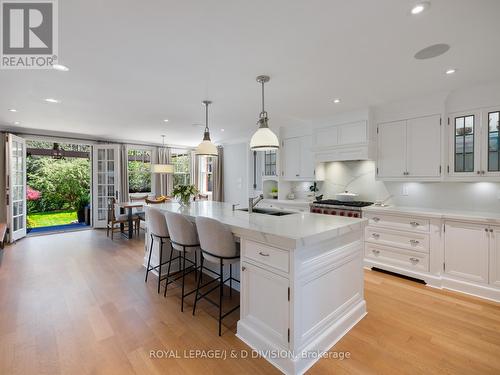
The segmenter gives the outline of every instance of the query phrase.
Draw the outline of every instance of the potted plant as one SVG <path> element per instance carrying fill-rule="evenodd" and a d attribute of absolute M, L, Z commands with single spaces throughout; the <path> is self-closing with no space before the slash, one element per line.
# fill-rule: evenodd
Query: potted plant
<path fill-rule="evenodd" d="M 90 201 L 90 199 L 89 194 L 84 194 L 78 198 L 76 204 L 76 206 L 78 222 L 81 223 L 85 222 L 85 207 L 89 205 Z"/>
<path fill-rule="evenodd" d="M 198 189 L 193 185 L 177 185 L 173 190 L 172 195 L 183 205 L 187 205 L 190 203 L 191 197 L 196 195 L 198 193 Z"/>
<path fill-rule="evenodd" d="M 278 188 L 276 187 L 272 187 L 271 190 L 270 195 L 273 199 L 277 199 L 278 197 Z"/>

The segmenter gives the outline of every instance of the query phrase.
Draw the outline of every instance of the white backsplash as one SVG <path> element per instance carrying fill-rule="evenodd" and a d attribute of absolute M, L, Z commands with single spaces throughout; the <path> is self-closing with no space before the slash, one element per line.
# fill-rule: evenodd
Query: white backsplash
<path fill-rule="evenodd" d="M 335 198 L 336 193 L 347 191 L 359 194 L 359 200 L 370 201 L 383 201 L 388 204 L 401 206 L 424 207 L 492 212 L 500 212 L 500 183 L 482 182 L 443 182 L 425 183 L 383 182 L 375 180 L 375 163 L 371 161 L 348 161 L 346 162 L 331 162 L 325 164 L 325 181 L 317 183 L 320 190 L 318 194 L 324 194 L 324 198 Z M 293 186 L 298 196 L 297 191 L 309 190 L 310 183 L 297 183 Z"/>

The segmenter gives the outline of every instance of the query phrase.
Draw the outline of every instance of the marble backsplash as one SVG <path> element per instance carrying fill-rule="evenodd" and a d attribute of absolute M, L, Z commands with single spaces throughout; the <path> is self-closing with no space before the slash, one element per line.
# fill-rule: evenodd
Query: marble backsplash
<path fill-rule="evenodd" d="M 429 182 L 425 183 L 407 182 L 383 182 L 375 180 L 375 163 L 370 161 L 325 162 L 325 180 L 318 183 L 319 191 L 316 195 L 323 194 L 325 198 L 335 198 L 336 193 L 347 191 L 359 194 L 359 200 L 375 202 L 380 201 L 392 205 L 418 207 L 424 207 L 491 212 L 500 212 L 500 183 L 486 182 Z M 298 182 L 293 184 L 292 188 L 297 198 L 305 198 L 309 193 L 310 182 Z"/>

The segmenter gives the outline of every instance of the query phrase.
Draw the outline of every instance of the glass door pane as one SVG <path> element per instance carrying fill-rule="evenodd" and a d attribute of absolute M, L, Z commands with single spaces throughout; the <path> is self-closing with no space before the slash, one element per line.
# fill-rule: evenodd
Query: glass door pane
<path fill-rule="evenodd" d="M 488 115 L 488 172 L 500 172 L 500 140 L 499 136 L 500 118 L 500 110 L 495 112 L 490 112 Z"/>
<path fill-rule="evenodd" d="M 114 197 L 118 201 L 118 192 L 119 188 L 118 183 L 118 157 L 119 153 L 118 146 L 114 145 L 95 145 L 93 154 L 94 160 L 94 190 L 94 194 L 93 198 L 94 206 L 94 227 L 105 227 L 107 223 L 108 213 L 108 207 Z"/>
<path fill-rule="evenodd" d="M 455 136 L 454 149 L 455 161 L 454 172 L 474 172 L 475 156 L 475 149 L 474 145 L 475 141 L 475 115 L 468 115 L 466 116 L 456 117 L 454 123 L 455 130 L 454 132 Z"/>
<path fill-rule="evenodd" d="M 9 211 L 9 224 L 11 232 L 10 241 L 12 242 L 25 236 L 26 234 L 26 148 L 24 139 L 8 133 L 8 152 L 9 158 L 8 162 L 9 168 L 8 173 L 9 179 L 7 188 Z"/>

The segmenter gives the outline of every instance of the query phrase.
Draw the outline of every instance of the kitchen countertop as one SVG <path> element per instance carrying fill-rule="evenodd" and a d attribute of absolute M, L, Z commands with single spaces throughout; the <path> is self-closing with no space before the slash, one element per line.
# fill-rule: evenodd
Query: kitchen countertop
<path fill-rule="evenodd" d="M 435 208 L 415 207 L 393 206 L 370 206 L 362 208 L 362 212 L 380 212 L 396 214 L 411 214 L 431 218 L 455 220 L 461 220 L 474 221 L 483 223 L 500 224 L 500 213 L 490 212 L 483 212 L 463 210 L 443 209 Z"/>
<path fill-rule="evenodd" d="M 311 200 L 303 199 L 296 199 L 292 200 L 284 199 L 267 199 L 267 198 L 260 201 L 262 202 L 270 204 L 274 204 L 281 205 L 279 204 L 286 205 L 307 206 L 309 206 L 312 202 Z"/>
<path fill-rule="evenodd" d="M 314 214 L 308 212 L 298 213 L 282 216 L 273 216 L 264 214 L 252 213 L 237 210 L 233 211 L 231 203 L 225 203 L 209 201 L 198 201 L 185 206 L 172 202 L 154 205 L 154 207 L 164 211 L 180 213 L 193 220 L 197 215 L 216 219 L 230 226 L 236 236 L 242 236 L 269 243 L 286 248 L 295 248 L 320 242 L 343 234 L 348 232 L 362 229 L 366 223 L 367 219 L 360 219 L 326 215 Z"/>

